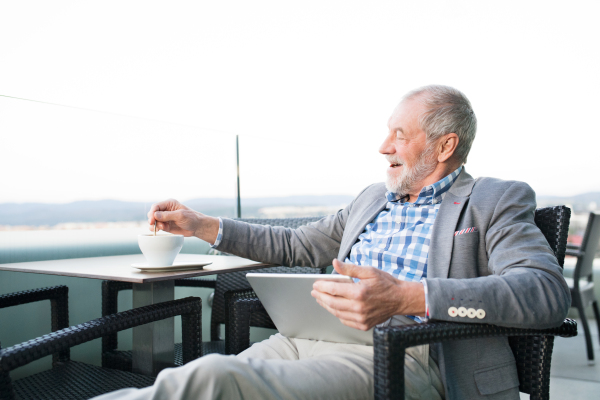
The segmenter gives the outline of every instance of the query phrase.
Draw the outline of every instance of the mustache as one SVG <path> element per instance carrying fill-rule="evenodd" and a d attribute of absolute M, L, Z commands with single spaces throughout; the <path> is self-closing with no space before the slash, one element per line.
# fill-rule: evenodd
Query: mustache
<path fill-rule="evenodd" d="M 390 155 L 386 155 L 385 157 L 387 161 L 391 164 L 405 164 L 404 160 L 398 157 L 392 156 Z"/>

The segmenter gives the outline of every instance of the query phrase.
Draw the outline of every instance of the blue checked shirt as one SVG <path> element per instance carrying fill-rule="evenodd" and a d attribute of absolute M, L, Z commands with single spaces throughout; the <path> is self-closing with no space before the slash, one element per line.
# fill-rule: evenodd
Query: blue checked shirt
<path fill-rule="evenodd" d="M 397 279 L 414 282 L 423 282 L 428 307 L 426 281 L 428 256 L 431 237 L 431 231 L 436 217 L 444 197 L 462 170 L 462 165 L 450 174 L 439 181 L 422 189 L 414 203 L 407 203 L 408 195 L 401 197 L 391 191 L 386 193 L 387 200 L 386 208 L 370 223 L 366 226 L 364 231 L 357 240 L 345 262 L 363 266 L 372 266 L 391 274 Z M 219 217 L 219 230 L 217 238 L 212 247 L 218 246 L 223 236 L 223 223 Z M 419 322 L 423 322 L 425 318 L 409 316 Z"/>
<path fill-rule="evenodd" d="M 437 182 L 422 189 L 414 203 L 407 203 L 408 195 L 401 197 L 391 191 L 386 193 L 387 200 L 386 208 L 370 223 L 366 227 L 352 248 L 346 262 L 363 266 L 372 266 L 389 273 L 399 280 L 415 282 L 423 282 L 427 297 L 427 286 L 424 280 L 427 276 L 427 267 L 432 228 L 444 197 L 462 170 L 462 165 L 449 175 Z M 421 323 L 425 318 L 411 317 Z"/>

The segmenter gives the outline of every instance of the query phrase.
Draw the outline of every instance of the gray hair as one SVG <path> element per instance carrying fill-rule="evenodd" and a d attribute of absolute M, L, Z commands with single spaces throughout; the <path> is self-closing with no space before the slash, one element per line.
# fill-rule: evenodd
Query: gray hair
<path fill-rule="evenodd" d="M 448 86 L 440 85 L 429 85 L 413 90 L 403 97 L 402 102 L 414 99 L 425 106 L 426 111 L 419 116 L 419 124 L 426 134 L 428 144 L 432 143 L 444 135 L 450 133 L 456 133 L 460 140 L 454 153 L 462 163 L 466 163 L 468 155 L 475 137 L 477 128 L 477 120 L 470 102 L 464 94 L 458 90 Z"/>

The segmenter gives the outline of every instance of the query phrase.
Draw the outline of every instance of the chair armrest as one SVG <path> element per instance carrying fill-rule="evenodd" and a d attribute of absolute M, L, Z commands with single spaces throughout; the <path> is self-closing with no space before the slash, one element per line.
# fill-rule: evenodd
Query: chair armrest
<path fill-rule="evenodd" d="M 375 328 L 374 333 L 374 361 L 375 399 L 404 399 L 404 365 L 405 349 L 413 346 L 441 342 L 497 336 L 533 336 L 546 335 L 568 337 L 577 336 L 577 323 L 571 319 L 566 319 L 561 326 L 549 329 L 525 329 L 501 327 L 487 324 L 454 323 L 442 322 L 433 322 L 397 327 Z"/>
<path fill-rule="evenodd" d="M 174 282 L 175 286 L 184 287 L 193 287 L 216 288 L 216 279 L 198 278 L 184 278 L 182 279 L 176 279 Z"/>
<path fill-rule="evenodd" d="M 270 318 L 254 291 L 250 289 L 241 289 L 225 292 L 225 354 L 238 354 L 246 349 L 250 346 L 250 323 L 253 316 L 256 317 L 258 313 L 260 318 L 264 318 L 270 321 Z"/>
<path fill-rule="evenodd" d="M 202 355 L 201 318 L 201 298 L 190 297 L 182 299 L 166 302 L 138 308 L 99 318 L 79 325 L 69 327 L 17 345 L 0 350 L 0 373 L 5 373 L 55 352 L 66 350 L 72 347 L 101 337 L 108 334 L 114 333 L 140 325 L 180 315 L 182 316 L 183 345 L 183 358 L 184 364 Z"/>
<path fill-rule="evenodd" d="M 24 304 L 40 301 L 49 300 L 51 307 L 51 331 L 54 332 L 69 327 L 68 294 L 68 287 L 63 284 L 58 286 L 36 289 L 6 294 L 0 296 L 0 308 L 4 308 Z M 53 365 L 59 362 L 69 360 L 71 351 L 67 349 L 61 352 L 53 354 Z"/>
<path fill-rule="evenodd" d="M 567 243 L 566 248 L 569 249 L 575 249 L 575 250 L 580 248 L 581 247 L 580 245 L 576 245 L 571 243 Z"/>
<path fill-rule="evenodd" d="M 585 255 L 585 253 L 586 252 L 575 249 L 568 249 L 565 251 L 565 255 L 570 256 L 581 257 Z"/>
<path fill-rule="evenodd" d="M 17 305 L 46 300 L 60 299 L 68 301 L 68 287 L 64 285 L 57 286 L 30 290 L 0 295 L 0 308 L 10 307 Z"/>

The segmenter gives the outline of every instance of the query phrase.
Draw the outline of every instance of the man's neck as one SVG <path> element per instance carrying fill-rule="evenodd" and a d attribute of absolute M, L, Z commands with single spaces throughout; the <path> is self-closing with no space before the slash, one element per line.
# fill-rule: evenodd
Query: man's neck
<path fill-rule="evenodd" d="M 444 163 L 438 163 L 435 170 L 432 173 L 419 183 L 415 185 L 415 189 L 410 192 L 408 202 L 413 203 L 416 201 L 422 189 L 427 186 L 431 185 L 437 182 L 450 174 L 458 168 L 462 164 L 458 163 L 454 163 L 450 164 Z"/>

